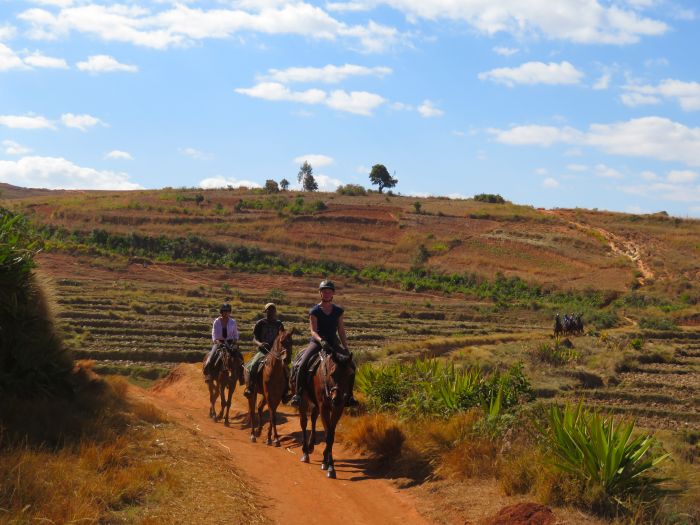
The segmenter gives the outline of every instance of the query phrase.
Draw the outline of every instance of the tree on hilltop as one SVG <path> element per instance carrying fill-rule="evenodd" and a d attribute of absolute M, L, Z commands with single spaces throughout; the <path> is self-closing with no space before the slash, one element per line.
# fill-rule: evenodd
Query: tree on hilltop
<path fill-rule="evenodd" d="M 279 182 L 279 186 L 282 191 L 287 191 L 289 187 L 290 183 L 289 182 L 286 178 L 284 178 Z"/>
<path fill-rule="evenodd" d="M 382 164 L 374 164 L 369 175 L 370 180 L 373 185 L 378 185 L 379 191 L 381 194 L 384 188 L 394 188 L 398 182 L 398 179 L 392 177 L 389 173 L 386 167 Z"/>
<path fill-rule="evenodd" d="M 300 168 L 297 178 L 299 183 L 301 184 L 304 191 L 310 191 L 310 192 L 318 190 L 318 185 L 313 176 L 313 170 L 312 166 L 307 162 L 309 161 L 305 161 Z"/>
<path fill-rule="evenodd" d="M 278 184 L 275 180 L 269 179 L 265 182 L 264 190 L 268 193 L 275 193 L 279 192 L 279 186 Z"/>

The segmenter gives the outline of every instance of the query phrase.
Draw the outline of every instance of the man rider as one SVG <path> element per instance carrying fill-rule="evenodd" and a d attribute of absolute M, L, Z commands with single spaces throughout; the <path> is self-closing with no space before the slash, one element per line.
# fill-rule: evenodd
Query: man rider
<path fill-rule="evenodd" d="M 348 347 L 343 315 L 344 309 L 332 303 L 335 290 L 334 282 L 324 279 L 319 285 L 320 303 L 311 308 L 309 315 L 311 337 L 309 345 L 302 352 L 296 378 L 296 391 L 291 401 L 291 406 L 299 406 L 306 382 L 307 368 L 313 357 L 319 353 L 321 349 L 328 353 L 337 351 L 349 355 Z M 351 383 L 350 393 L 346 401 L 346 406 L 353 406 L 357 404 L 353 396 Z"/>
<path fill-rule="evenodd" d="M 265 317 L 259 320 L 255 325 L 253 332 L 253 342 L 257 348 L 257 352 L 245 366 L 248 372 L 246 388 L 243 394 L 247 397 L 251 395 L 256 385 L 255 384 L 258 374 L 258 368 L 271 348 L 280 331 L 284 330 L 284 326 L 277 316 L 277 309 L 275 303 L 267 303 L 264 308 Z M 284 403 L 288 402 L 288 384 L 282 399 Z M 285 365 L 286 378 L 288 383 L 288 370 Z"/>
<path fill-rule="evenodd" d="M 230 303 L 225 303 L 220 306 L 220 316 L 214 320 L 212 328 L 212 340 L 213 346 L 206 359 L 203 371 L 205 376 L 205 381 L 209 381 L 213 379 L 213 368 L 218 358 L 218 351 L 221 345 L 227 341 L 236 342 L 239 338 L 239 333 L 237 327 L 236 321 L 230 317 L 232 309 Z"/>

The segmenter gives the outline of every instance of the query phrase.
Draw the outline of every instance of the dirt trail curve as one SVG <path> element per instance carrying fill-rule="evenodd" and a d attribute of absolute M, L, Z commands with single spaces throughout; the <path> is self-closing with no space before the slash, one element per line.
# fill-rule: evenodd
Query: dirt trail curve
<path fill-rule="evenodd" d="M 417 512 L 412 497 L 396 488 L 386 480 L 370 478 L 363 470 L 364 460 L 340 445 L 334 447 L 337 472 L 337 480 L 328 480 L 320 469 L 322 446 L 317 446 L 308 465 L 300 462 L 301 452 L 296 438 L 300 435 L 298 417 L 290 407 L 282 406 L 278 414 L 278 428 L 283 446 L 277 448 L 265 445 L 267 423 L 263 428 L 264 437 L 254 444 L 249 441 L 250 429 L 244 427 L 244 414 L 247 410 L 241 387 L 237 387 L 231 410 L 232 422 L 229 428 L 208 418 L 208 394 L 199 365 L 179 365 L 168 378 L 151 390 L 137 389 L 133 394 L 154 404 L 166 414 L 169 419 L 197 432 L 209 441 L 212 447 L 219 447 L 231 454 L 231 460 L 264 497 L 265 512 L 274 523 L 312 525 L 337 521 L 356 524 L 409 525 L 430 523 Z"/>
<path fill-rule="evenodd" d="M 540 210 L 545 213 L 556 216 L 583 231 L 592 231 L 604 237 L 613 253 L 629 258 L 637 267 L 642 276 L 637 279 L 641 285 L 645 284 L 646 279 L 654 279 L 654 274 L 642 258 L 639 245 L 633 241 L 622 237 L 602 228 L 575 221 L 571 219 L 563 213 L 556 210 Z"/>

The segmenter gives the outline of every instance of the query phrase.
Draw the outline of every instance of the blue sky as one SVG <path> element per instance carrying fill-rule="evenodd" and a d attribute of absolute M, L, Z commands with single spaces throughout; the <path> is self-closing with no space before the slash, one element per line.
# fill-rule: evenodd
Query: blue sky
<path fill-rule="evenodd" d="M 396 190 L 404 194 L 468 196 L 481 192 L 498 193 L 515 202 L 548 207 L 584 207 L 643 213 L 664 210 L 679 216 L 700 217 L 700 7 L 693 2 L 677 0 L 499 0 L 359 0 L 328 2 L 277 0 L 168 1 L 0 0 L 0 181 L 30 187 L 119 189 L 191 186 L 262 185 L 267 178 L 295 181 L 299 165 L 309 159 L 322 189 L 331 191 L 341 183 L 367 184 L 370 166 L 382 162 L 400 180 Z"/>

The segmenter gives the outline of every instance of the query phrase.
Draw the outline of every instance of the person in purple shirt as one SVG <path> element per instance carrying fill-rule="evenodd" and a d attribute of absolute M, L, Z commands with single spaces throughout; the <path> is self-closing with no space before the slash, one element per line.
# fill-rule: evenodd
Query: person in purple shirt
<path fill-rule="evenodd" d="M 292 406 L 299 406 L 306 380 L 307 369 L 311 359 L 323 349 L 326 353 L 340 352 L 349 356 L 347 339 L 343 317 L 344 309 L 332 303 L 335 291 L 335 284 L 329 280 L 323 280 L 318 287 L 321 301 L 310 310 L 309 317 L 311 337 L 309 345 L 302 352 L 296 378 L 296 391 L 290 402 Z M 345 406 L 355 406 L 357 403 L 351 391 Z"/>
<path fill-rule="evenodd" d="M 220 316 L 214 320 L 212 328 L 212 347 L 206 359 L 203 371 L 205 376 L 205 382 L 212 379 L 212 368 L 217 359 L 216 358 L 220 345 L 228 341 L 234 342 L 238 341 L 239 337 L 236 321 L 230 317 L 232 309 L 230 303 L 223 303 L 220 308 Z"/>

